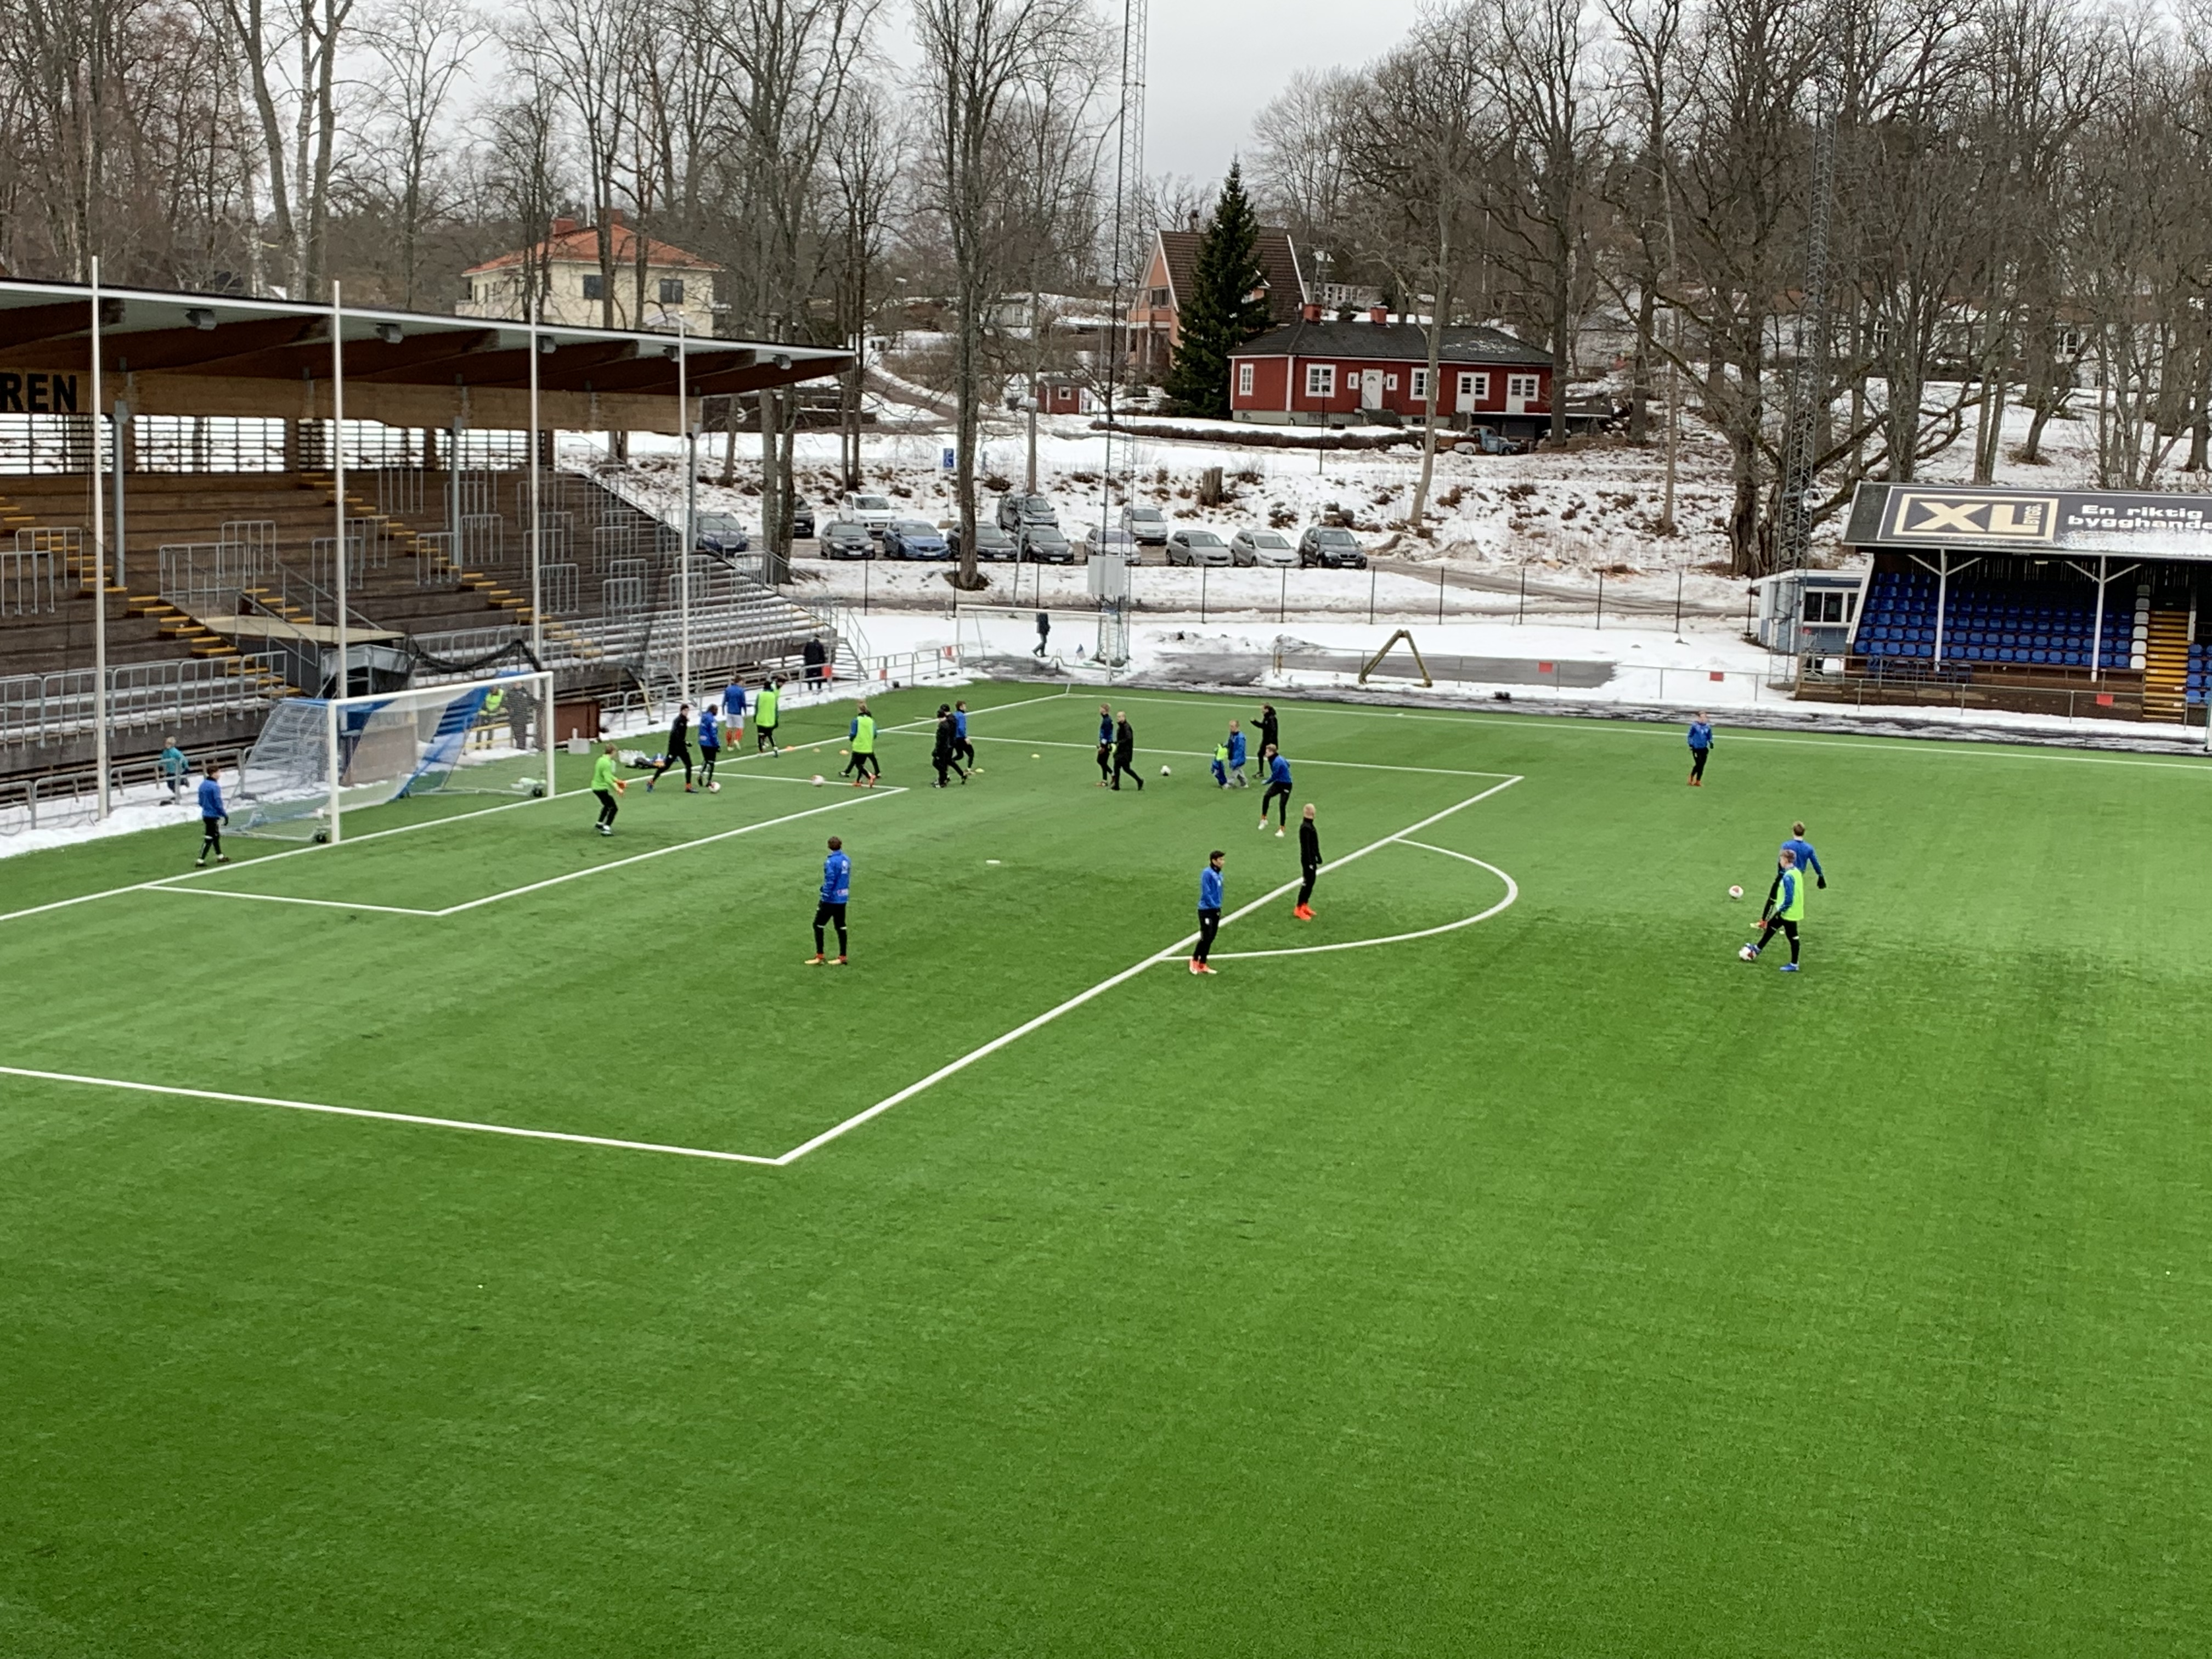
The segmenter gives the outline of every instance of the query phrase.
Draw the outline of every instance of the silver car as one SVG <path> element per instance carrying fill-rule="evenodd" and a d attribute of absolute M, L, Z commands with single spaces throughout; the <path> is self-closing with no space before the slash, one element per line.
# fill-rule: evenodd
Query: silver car
<path fill-rule="evenodd" d="M 1171 565 L 1225 567 L 1232 563 L 1230 546 L 1213 532 L 1206 530 L 1185 528 L 1174 531 L 1167 540 L 1167 561 Z"/>
<path fill-rule="evenodd" d="M 1279 532 L 1269 529 L 1249 527 L 1240 531 L 1231 539 L 1230 547 L 1233 563 L 1241 567 L 1297 568 L 1299 560 L 1292 542 Z"/>
<path fill-rule="evenodd" d="M 1093 557 L 1117 557 L 1133 565 L 1140 562 L 1140 550 L 1134 538 L 1125 531 L 1094 525 L 1083 531 L 1075 544 L 1075 552 L 1079 562 L 1087 562 Z"/>
<path fill-rule="evenodd" d="M 1140 544 L 1163 544 L 1168 540 L 1169 526 L 1164 512 L 1157 506 L 1131 505 L 1122 509 L 1121 527 Z"/>

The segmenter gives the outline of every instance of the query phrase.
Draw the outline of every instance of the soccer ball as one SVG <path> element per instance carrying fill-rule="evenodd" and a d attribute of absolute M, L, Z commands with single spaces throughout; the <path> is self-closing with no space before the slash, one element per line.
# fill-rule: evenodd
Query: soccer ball
<path fill-rule="evenodd" d="M 1032 760 L 1036 760 L 1041 759 L 1041 754 L 1032 752 Z"/>
<path fill-rule="evenodd" d="M 1748 963 L 1755 960 L 1759 953 L 1755 945 L 1747 944 L 1741 948 L 1738 954 L 1741 960 Z"/>
<path fill-rule="evenodd" d="M 1728 889 L 1729 896 L 1731 900 L 1741 900 L 1744 896 L 1744 889 L 1740 885 L 1732 885 Z"/>
<path fill-rule="evenodd" d="M 721 786 L 718 781 L 710 781 L 706 786 L 708 793 L 720 793 Z"/>
<path fill-rule="evenodd" d="M 811 781 L 815 787 L 820 787 L 823 785 L 824 780 L 823 775 L 818 774 L 812 776 Z"/>
<path fill-rule="evenodd" d="M 1160 776 L 1166 777 L 1171 775 L 1171 769 L 1168 766 L 1164 764 L 1160 769 Z"/>

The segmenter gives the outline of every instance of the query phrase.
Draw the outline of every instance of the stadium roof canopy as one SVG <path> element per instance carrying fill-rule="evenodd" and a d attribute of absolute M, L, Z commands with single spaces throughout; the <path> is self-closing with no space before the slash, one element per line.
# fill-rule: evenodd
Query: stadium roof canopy
<path fill-rule="evenodd" d="M 1965 551 L 1980 555 L 2130 556 L 2161 560 L 2212 561 L 2212 496 L 2175 493 L 1863 482 L 1856 487 L 1842 542 L 1865 551 Z"/>
<path fill-rule="evenodd" d="M 220 295 L 102 288 L 100 297 L 105 398 L 125 402 L 133 413 L 319 419 L 332 415 L 334 315 L 340 323 L 344 416 L 398 426 L 524 429 L 530 426 L 528 390 L 533 331 L 524 323 Z M 839 373 L 851 367 L 850 353 L 775 343 L 549 325 L 535 330 L 542 428 L 675 432 L 685 428 L 677 406 L 680 352 L 696 420 L 699 398 L 760 391 Z M 91 413 L 92 291 L 85 286 L 0 279 L 0 413 Z"/>

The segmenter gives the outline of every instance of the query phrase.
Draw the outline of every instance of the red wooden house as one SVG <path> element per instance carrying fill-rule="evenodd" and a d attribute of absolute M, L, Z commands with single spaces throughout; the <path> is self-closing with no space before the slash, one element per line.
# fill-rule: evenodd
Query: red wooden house
<path fill-rule="evenodd" d="M 1384 410 L 1409 422 L 1425 415 L 1429 343 L 1426 328 L 1414 323 L 1390 321 L 1386 309 L 1376 307 L 1364 320 L 1322 321 L 1318 306 L 1308 305 L 1297 322 L 1268 331 L 1237 349 L 1230 360 L 1232 418 L 1258 422 L 1343 425 L 1372 420 Z M 1488 425 L 1510 436 L 1535 437 L 1549 428 L 1553 370 L 1550 354 L 1497 329 L 1474 325 L 1446 326 L 1440 350 L 1439 414 L 1456 428 Z"/>

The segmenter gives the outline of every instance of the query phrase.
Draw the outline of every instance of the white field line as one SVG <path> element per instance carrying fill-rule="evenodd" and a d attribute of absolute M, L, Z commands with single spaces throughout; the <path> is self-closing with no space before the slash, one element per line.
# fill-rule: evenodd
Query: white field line
<path fill-rule="evenodd" d="M 33 916 L 99 900 L 143 891 L 160 890 L 228 869 L 234 871 L 245 866 L 234 865 L 191 871 L 1 913 L 0 922 Z M 564 794 L 557 793 L 347 836 L 337 846 L 343 847 L 556 800 L 571 801 L 584 791 L 572 790 Z M 314 853 L 328 853 L 337 848 L 315 843 L 257 856 L 245 862 L 254 865 Z M 1061 692 L 969 710 L 971 719 L 1001 709 L 1060 700 L 1067 694 Z M 835 737 L 783 749 L 780 753 L 797 753 L 842 741 Z M 740 755 L 717 765 L 734 765 L 749 759 L 773 759 L 774 755 Z M 908 723 L 914 726 L 934 726 L 934 718 Z M 806 782 L 799 778 L 776 781 Z M 885 730 L 904 731 L 903 726 Z"/>
<path fill-rule="evenodd" d="M 1467 854 L 1400 837 L 1400 844 L 1436 853 L 1474 865 L 1498 877 L 1505 884 L 1506 895 L 1500 902 L 1478 914 L 1436 927 L 1388 936 L 1280 949 L 1213 953 L 1221 959 L 1249 959 L 1319 954 L 1412 941 L 1455 931 L 1483 922 L 1514 904 L 1519 896 L 1518 886 L 1510 874 L 1497 866 Z"/>
<path fill-rule="evenodd" d="M 1731 743 L 1836 748 L 1928 757 L 1964 753 L 1994 760 L 2065 762 L 2212 774 L 2212 763 L 2142 758 L 2089 751 L 2012 745 L 2000 738 L 1972 741 L 1936 738 L 1877 741 L 1820 735 L 1796 736 L 1729 729 L 1722 724 L 1716 728 Z M 1682 735 L 1674 724 L 1603 718 L 1564 718 L 1541 714 L 1511 717 L 1470 713 L 1422 712 L 1400 708 L 1351 707 L 1300 701 L 1294 705 L 1300 714 L 1351 718 L 1382 718 L 1459 726 L 1491 726 L 1518 730 L 1569 731 L 1664 738 L 1680 743 Z M 1133 696 L 1121 700 L 1188 708 L 1200 705 L 1195 701 L 1161 696 Z M 1194 694 L 1194 699 L 1221 701 L 1221 694 Z M 1304 761 L 1301 764 L 1345 763 Z"/>
<path fill-rule="evenodd" d="M 760 1165 L 774 1165 L 781 1160 L 741 1153 L 318 1103 L 118 1079 L 0 1065 L 0 1074 L 39 1080 L 234 1103 L 254 1104 L 301 1111 L 579 1145 Z"/>
<path fill-rule="evenodd" d="M 866 799 L 893 796 L 908 792 L 901 787 L 887 786 L 855 795 L 844 795 L 825 805 L 647 851 L 438 909 L 409 908 L 363 902 L 270 895 L 214 888 L 157 889 L 202 896 L 289 903 L 441 919 L 535 891 L 605 873 L 629 866 L 861 804 Z"/>
<path fill-rule="evenodd" d="M 1495 771 L 1404 766 L 1384 763 L 1328 760 L 1302 757 L 1293 762 L 1294 766 L 1338 768 L 1472 778 L 1512 778 L 1517 775 Z M 1028 744 L 1036 747 L 1059 747 L 1096 751 L 1096 744 L 1072 741 L 986 736 L 978 741 L 1016 744 Z M 1146 756 L 1165 756 L 1212 761 L 1212 751 L 1194 751 L 1164 749 L 1148 749 L 1142 751 Z"/>
<path fill-rule="evenodd" d="M 789 1164 L 923 1092 L 944 1080 L 1161 963 L 1176 958 L 1198 939 L 1194 931 L 1162 950 L 1083 991 L 952 1061 L 773 1160 L 779 1167 Z M 1332 867 L 1340 867 L 1412 836 L 1522 781 L 1519 775 L 1492 774 L 1503 781 L 1412 825 L 1372 842 L 1337 860 Z M 1301 882 L 1293 879 L 1223 917 L 1224 927 L 1293 891 Z"/>

